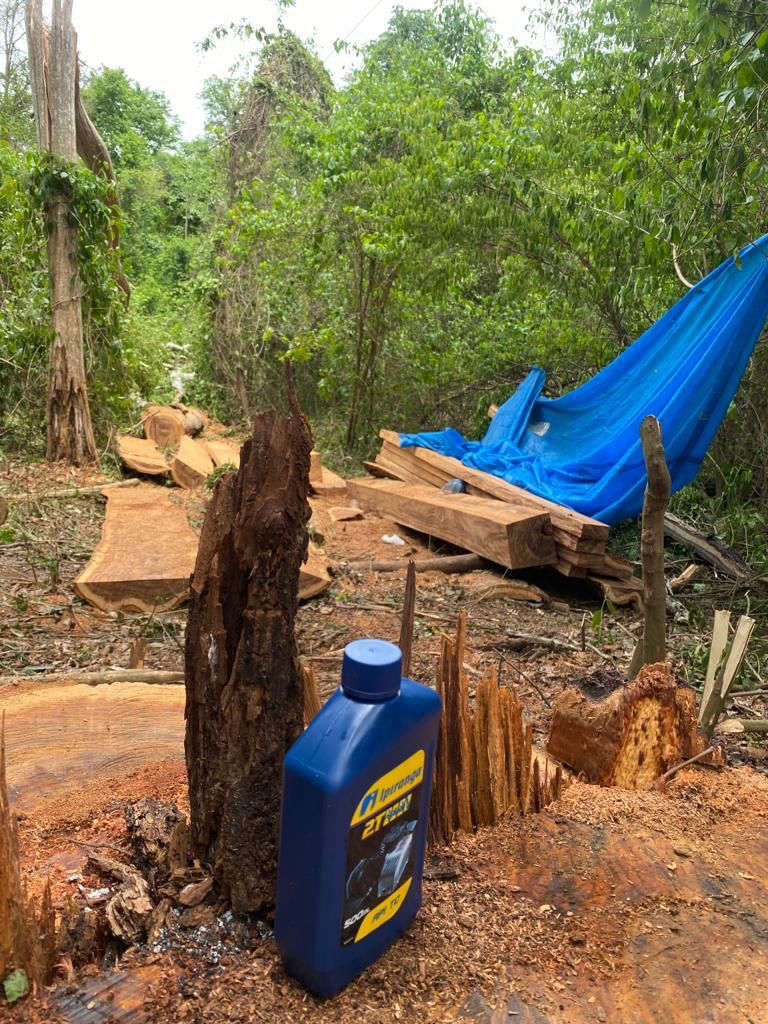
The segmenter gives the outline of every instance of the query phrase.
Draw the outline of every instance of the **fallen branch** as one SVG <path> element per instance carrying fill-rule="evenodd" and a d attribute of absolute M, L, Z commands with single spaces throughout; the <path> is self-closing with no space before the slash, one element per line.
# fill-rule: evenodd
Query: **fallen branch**
<path fill-rule="evenodd" d="M 674 766 L 662 775 L 650 785 L 646 788 L 651 789 L 663 788 L 664 784 L 678 772 L 684 768 L 696 763 L 700 762 L 717 751 L 717 745 L 711 745 L 704 750 L 690 758 Z"/>
<path fill-rule="evenodd" d="M 675 541 L 689 547 L 704 560 L 734 580 L 741 581 L 751 578 L 753 574 L 751 567 L 733 550 L 715 538 L 709 538 L 686 524 L 670 513 L 664 515 L 664 530 L 666 535 Z"/>
<path fill-rule="evenodd" d="M 134 682 L 158 684 L 180 684 L 184 682 L 184 672 L 138 669 L 118 669 L 87 672 L 75 672 L 62 670 L 51 673 L 31 674 L 17 674 L 0 677 L 0 685 L 21 682 L 46 682 L 70 681 L 87 685 L 111 684 L 117 682 Z"/>
<path fill-rule="evenodd" d="M 23 494 L 6 496 L 6 500 L 12 502 L 18 502 L 30 500 L 38 501 L 57 500 L 82 497 L 83 496 L 100 496 L 104 488 L 125 488 L 138 486 L 140 482 L 136 477 L 131 479 L 101 483 L 99 484 L 65 489 L 38 494 L 27 493 Z"/>
<path fill-rule="evenodd" d="M 481 650 L 521 650 L 528 646 L 537 646 L 556 651 L 566 651 L 578 653 L 583 653 L 582 647 L 553 638 L 524 633 L 519 633 L 507 631 L 508 640 L 497 641 L 490 644 L 482 645 Z M 607 662 L 611 662 L 611 658 L 590 643 L 585 643 L 585 648 Z"/>
<path fill-rule="evenodd" d="M 745 732 L 768 733 L 768 719 L 756 719 L 752 720 L 746 719 L 736 719 L 733 721 L 738 721 L 743 727 Z"/>
<path fill-rule="evenodd" d="M 436 557 L 413 562 L 416 572 L 431 571 L 439 571 L 445 573 L 463 573 L 496 566 L 476 554 L 465 554 L 463 555 Z M 408 568 L 408 562 L 404 559 L 385 561 L 361 561 L 349 562 L 343 568 L 356 571 L 393 572 Z"/>

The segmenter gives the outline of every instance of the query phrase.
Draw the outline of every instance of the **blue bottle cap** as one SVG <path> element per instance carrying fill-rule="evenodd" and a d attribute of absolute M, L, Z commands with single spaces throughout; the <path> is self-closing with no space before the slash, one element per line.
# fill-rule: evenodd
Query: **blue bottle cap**
<path fill-rule="evenodd" d="M 351 697 L 366 701 L 380 701 L 395 697 L 400 690 L 401 678 L 401 651 L 396 645 L 380 640 L 370 639 L 352 641 L 345 647 L 342 666 L 341 685 L 344 692 Z"/>

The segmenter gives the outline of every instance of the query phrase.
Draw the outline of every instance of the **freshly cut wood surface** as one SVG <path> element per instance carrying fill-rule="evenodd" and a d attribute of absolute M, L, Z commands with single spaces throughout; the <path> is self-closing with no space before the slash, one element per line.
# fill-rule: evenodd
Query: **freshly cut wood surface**
<path fill-rule="evenodd" d="M 194 489 L 202 485 L 214 468 L 214 464 L 205 441 L 195 440 L 184 434 L 169 467 L 174 480 L 179 486 Z"/>
<path fill-rule="evenodd" d="M 323 481 L 323 469 L 321 452 L 313 448 L 310 454 L 310 468 L 309 475 L 310 483 L 313 487 L 316 484 L 322 485 Z"/>
<path fill-rule="evenodd" d="M 89 562 L 74 583 L 77 594 L 105 611 L 165 611 L 176 607 L 188 598 L 190 576 L 194 567 L 198 543 L 197 534 L 189 525 L 184 511 L 174 504 L 167 489 L 148 484 L 132 489 L 105 489 L 107 507 L 101 538 Z"/>
<path fill-rule="evenodd" d="M 205 444 L 211 459 L 215 467 L 219 467 L 223 465 L 232 465 L 236 468 L 239 468 L 240 462 L 240 449 L 225 441 L 217 440 L 206 440 Z"/>
<path fill-rule="evenodd" d="M 593 783 L 632 789 L 645 789 L 675 764 L 703 751 L 707 745 L 698 732 L 696 718 L 696 695 L 691 688 L 677 686 L 674 676 L 664 664 L 645 665 L 633 682 L 619 687 L 604 699 L 594 699 L 591 693 L 576 687 L 567 688 L 556 698 L 547 750 L 554 757 Z"/>
<path fill-rule="evenodd" d="M 183 685 L 156 686 L 138 683 L 114 683 L 97 687 L 65 682 L 53 683 L 24 682 L 0 687 L 0 716 L 4 711 L 8 784 L 13 811 L 27 813 L 50 799 L 78 793 L 85 778 L 91 783 L 129 774 L 145 764 L 171 758 L 183 761 L 185 689 Z"/>
<path fill-rule="evenodd" d="M 644 604 L 644 590 L 642 580 L 638 577 L 633 576 L 628 578 L 620 579 L 604 577 L 593 573 L 588 573 L 586 577 L 589 583 L 593 584 L 596 588 L 616 606 L 634 605 L 638 612 L 642 612 Z"/>
<path fill-rule="evenodd" d="M 576 567 L 598 572 L 603 575 L 616 577 L 620 579 L 631 577 L 634 573 L 634 566 L 630 561 L 607 552 L 597 553 L 590 553 L 571 550 L 563 547 L 558 549 L 558 558 L 562 561 Z"/>
<path fill-rule="evenodd" d="M 117 448 L 119 457 L 126 467 L 144 475 L 164 475 L 168 473 L 169 468 L 164 454 L 152 440 L 126 435 L 117 435 Z"/>
<path fill-rule="evenodd" d="M 322 467 L 322 482 L 311 482 L 311 491 L 317 495 L 325 497 L 342 498 L 347 494 L 346 480 L 326 467 Z"/>
<path fill-rule="evenodd" d="M 441 469 L 452 478 L 461 479 L 489 496 L 514 504 L 540 507 L 549 511 L 554 526 L 587 539 L 607 539 L 610 529 L 607 525 L 524 490 L 486 472 L 465 466 L 458 460 L 421 448 L 401 448 L 401 452 L 411 454 L 412 458 L 427 463 L 434 469 Z M 389 444 L 399 448 L 399 434 L 389 430 L 379 430 L 379 436 Z"/>
<path fill-rule="evenodd" d="M 179 411 L 168 406 L 161 406 L 151 405 L 146 408 L 141 420 L 146 438 L 154 442 L 162 449 L 175 447 L 185 435 L 185 426 L 183 414 Z"/>
<path fill-rule="evenodd" d="M 405 526 L 448 541 L 509 568 L 517 568 L 551 563 L 555 557 L 554 541 L 546 532 L 549 526 L 548 513 L 513 508 L 497 501 L 461 494 L 447 494 L 428 486 L 410 485 L 397 481 L 365 479 L 347 481 L 349 493 L 365 507 L 379 511 Z"/>

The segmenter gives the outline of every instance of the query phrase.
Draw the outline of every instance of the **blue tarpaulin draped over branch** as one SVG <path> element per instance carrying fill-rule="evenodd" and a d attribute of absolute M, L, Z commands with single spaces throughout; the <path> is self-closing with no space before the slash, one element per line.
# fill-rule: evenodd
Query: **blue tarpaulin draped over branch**
<path fill-rule="evenodd" d="M 468 441 L 455 430 L 401 435 L 401 446 L 421 446 L 449 456 L 611 525 L 641 512 L 646 476 L 639 434 L 641 420 L 654 414 L 660 422 L 674 492 L 693 479 L 740 383 L 768 314 L 768 234 L 742 250 L 738 259 L 730 258 L 701 281 L 611 363 L 579 388 L 556 399 L 541 398 L 546 373 L 535 366 L 517 390 L 499 409 L 482 441 Z"/>

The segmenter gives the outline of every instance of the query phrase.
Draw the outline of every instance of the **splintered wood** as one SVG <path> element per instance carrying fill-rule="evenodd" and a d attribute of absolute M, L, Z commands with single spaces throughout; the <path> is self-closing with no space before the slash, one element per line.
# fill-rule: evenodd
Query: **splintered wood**
<path fill-rule="evenodd" d="M 449 843 L 455 831 L 471 831 L 478 826 L 495 824 L 507 813 L 525 814 L 540 809 L 559 797 L 564 782 L 560 765 L 550 772 L 548 763 L 542 773 L 532 751 L 532 726 L 524 724 L 522 704 L 511 691 L 500 688 L 494 670 L 477 685 L 474 710 L 470 708 L 468 686 L 463 664 L 466 635 L 466 614 L 461 614 L 455 639 L 443 636 L 437 676 L 437 688 L 443 703 L 436 759 L 430 822 L 430 841 L 434 844 Z"/>
<path fill-rule="evenodd" d="M 16 819 L 11 812 L 6 779 L 4 717 L 0 721 L 0 980 L 5 979 L 14 968 L 25 972 L 30 983 L 38 986 L 47 983 L 53 970 L 56 950 L 55 917 L 51 897 L 50 887 L 46 886 L 40 906 L 28 896 L 21 878 Z"/>

